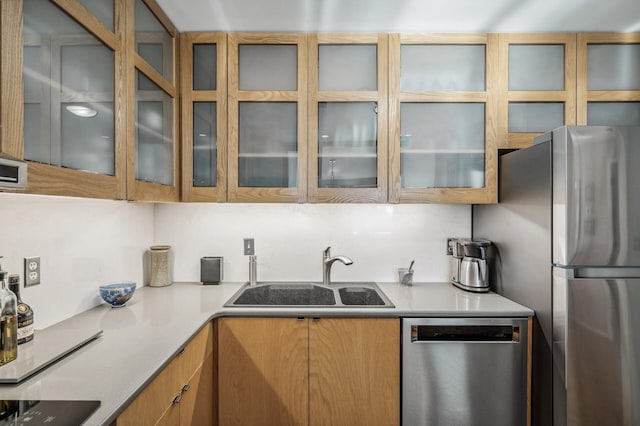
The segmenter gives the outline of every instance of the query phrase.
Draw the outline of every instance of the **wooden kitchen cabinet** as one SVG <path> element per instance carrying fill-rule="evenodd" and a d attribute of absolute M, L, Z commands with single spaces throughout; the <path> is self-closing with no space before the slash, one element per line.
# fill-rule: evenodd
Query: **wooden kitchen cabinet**
<path fill-rule="evenodd" d="M 524 148 L 531 145 L 535 137 L 546 131 L 565 125 L 576 125 L 576 34 L 499 34 L 499 64 L 498 149 Z"/>
<path fill-rule="evenodd" d="M 577 125 L 603 125 L 640 126 L 640 78 L 636 68 L 629 64 L 637 64 L 640 59 L 640 33 L 578 33 L 577 41 Z"/>
<path fill-rule="evenodd" d="M 19 159 L 23 159 L 23 124 L 22 87 L 23 83 L 22 66 L 23 57 L 22 48 L 22 2 L 3 0 L 0 3 L 0 62 L 2 66 L 2 75 L 0 79 L 0 153 Z"/>
<path fill-rule="evenodd" d="M 307 195 L 307 36 L 303 34 L 289 34 L 229 33 L 228 38 L 228 67 L 229 71 L 228 94 L 228 202 L 306 202 Z"/>
<path fill-rule="evenodd" d="M 388 56 L 388 36 L 384 34 L 310 34 L 309 46 L 308 171 L 308 202 L 387 202 L 387 184 Z"/>
<path fill-rule="evenodd" d="M 400 421 L 400 356 L 399 324 L 397 319 L 352 318 L 346 319 L 308 318 L 223 318 L 218 320 L 219 424 L 305 425 L 328 424 L 368 425 L 373 424 L 395 425 Z"/>
<path fill-rule="evenodd" d="M 399 360 L 400 352 L 399 324 L 397 319 L 364 318 L 352 319 L 321 318 L 309 320 L 309 395 L 310 425 L 335 425 L 339 424 L 358 425 L 390 425 L 399 424 L 400 414 L 400 364 Z"/>
<path fill-rule="evenodd" d="M 223 33 L 186 33 L 181 36 L 181 53 L 182 139 L 181 144 L 182 154 L 182 201 L 225 202 L 227 197 L 227 39 L 227 35 Z"/>
<path fill-rule="evenodd" d="M 120 199 L 126 196 L 125 138 L 124 127 L 118 125 L 118 118 L 126 113 L 124 87 L 116 83 L 123 81 L 123 46 L 121 42 L 124 29 L 121 19 L 109 29 L 78 2 L 54 0 L 50 2 L 19 1 L 3 2 L 22 6 L 23 16 L 14 17 L 20 35 L 22 55 L 24 89 L 19 99 L 21 107 L 11 106 L 25 117 L 7 124 L 14 132 L 19 132 L 24 136 L 21 142 L 25 160 L 29 161 L 27 192 L 43 194 Z M 113 3 L 120 6 L 124 0 Z"/>
<path fill-rule="evenodd" d="M 206 426 L 215 424 L 214 417 L 215 409 L 214 384 L 214 356 L 213 351 L 214 325 L 208 323 L 136 398 L 119 416 L 116 421 L 116 426 L 136 426 L 161 424 L 166 425 L 190 425 L 194 424 Z"/>
<path fill-rule="evenodd" d="M 138 201 L 178 201 L 180 176 L 179 171 L 179 123 L 178 104 L 179 94 L 177 65 L 179 57 L 178 44 L 178 32 L 154 0 L 125 0 L 124 16 L 134 18 L 126 20 L 127 24 L 125 36 L 126 72 L 125 84 L 127 96 L 126 101 L 128 107 L 126 119 L 127 161 L 127 199 Z"/>
<path fill-rule="evenodd" d="M 498 60 L 497 35 L 489 34 L 427 35 L 391 34 L 389 44 L 390 103 L 389 110 L 389 160 L 390 202 L 497 203 L 497 68 Z"/>

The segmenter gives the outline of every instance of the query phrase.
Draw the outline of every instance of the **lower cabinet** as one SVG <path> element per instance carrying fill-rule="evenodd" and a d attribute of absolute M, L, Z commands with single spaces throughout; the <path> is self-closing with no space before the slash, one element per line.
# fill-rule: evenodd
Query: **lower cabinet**
<path fill-rule="evenodd" d="M 175 425 L 195 425 L 210 426 L 214 424 L 215 403 L 214 392 L 214 378 L 213 329 L 210 322 L 195 336 L 165 368 L 120 415 L 116 421 L 116 426 Z"/>
<path fill-rule="evenodd" d="M 218 320 L 218 408 L 220 425 L 373 425 L 398 425 L 400 418 L 400 326 L 399 319 L 365 318 L 222 318 Z"/>

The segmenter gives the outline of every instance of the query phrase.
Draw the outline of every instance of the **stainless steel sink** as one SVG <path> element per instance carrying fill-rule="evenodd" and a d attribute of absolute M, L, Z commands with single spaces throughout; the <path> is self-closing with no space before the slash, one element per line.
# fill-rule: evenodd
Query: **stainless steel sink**
<path fill-rule="evenodd" d="M 328 287 L 318 283 L 302 282 L 263 282 L 253 286 L 246 284 L 225 303 L 224 307 L 361 307 L 365 308 L 380 307 L 395 307 L 375 282 L 337 282 Z"/>

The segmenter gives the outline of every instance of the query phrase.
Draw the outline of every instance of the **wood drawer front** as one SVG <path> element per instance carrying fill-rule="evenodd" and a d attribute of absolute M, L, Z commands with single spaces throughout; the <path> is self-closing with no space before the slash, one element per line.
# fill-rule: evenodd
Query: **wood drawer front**
<path fill-rule="evenodd" d="M 194 336 L 181 353 L 176 356 L 176 360 L 179 362 L 178 366 L 178 375 L 179 385 L 181 386 L 187 383 L 196 371 L 203 363 L 208 356 L 212 354 L 213 350 L 213 339 L 211 322 L 209 322 Z"/>
<path fill-rule="evenodd" d="M 116 426 L 140 426 L 155 425 L 156 423 L 173 404 L 173 400 L 180 392 L 182 386 L 178 384 L 177 378 L 178 370 L 178 359 L 174 359 L 169 364 L 138 396 L 125 410 L 117 419 Z"/>
<path fill-rule="evenodd" d="M 212 354 L 206 358 L 204 362 L 196 371 L 190 379 L 188 383 L 189 388 L 182 393 L 182 398 L 180 402 L 180 425 L 188 425 L 209 426 L 214 424 L 215 402 L 213 388 L 213 381 L 214 359 Z"/>

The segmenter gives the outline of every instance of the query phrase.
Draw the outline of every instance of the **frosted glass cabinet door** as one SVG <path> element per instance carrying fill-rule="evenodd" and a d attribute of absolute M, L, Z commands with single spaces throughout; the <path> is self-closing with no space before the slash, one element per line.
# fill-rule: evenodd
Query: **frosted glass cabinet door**
<path fill-rule="evenodd" d="M 484 187 L 485 108 L 483 103 L 401 103 L 401 134 L 400 138 L 401 168 L 401 188 L 479 188 Z"/>
<path fill-rule="evenodd" d="M 136 49 L 137 53 L 161 74 L 171 83 L 173 80 L 173 39 L 170 34 L 144 3 L 142 0 L 135 0 L 135 35 Z"/>
<path fill-rule="evenodd" d="M 193 102 L 193 187 L 215 187 L 217 179 L 217 125 L 216 102 Z"/>
<path fill-rule="evenodd" d="M 114 0 L 77 0 L 103 24 L 111 31 L 114 32 Z"/>
<path fill-rule="evenodd" d="M 620 126 L 640 126 L 640 102 L 589 102 L 587 105 L 587 125 L 593 125 Z"/>
<path fill-rule="evenodd" d="M 26 0 L 23 4 L 24 59 L 23 64 L 24 79 L 25 127 L 24 147 L 25 159 L 32 161 L 111 176 L 115 175 L 115 141 L 114 98 L 115 53 L 49 1 Z"/>
<path fill-rule="evenodd" d="M 136 71 L 136 176 L 137 180 L 170 186 L 173 184 L 173 100 L 169 95 L 143 75 L 140 71 Z M 154 90 L 141 90 L 141 86 L 154 88 Z"/>
<path fill-rule="evenodd" d="M 545 132 L 564 125 L 564 103 L 560 102 L 552 103 L 539 103 L 533 102 L 529 103 L 523 102 L 513 102 L 509 104 L 509 117 L 508 130 L 512 133 L 524 133 L 528 132 L 532 133 Z"/>
<path fill-rule="evenodd" d="M 319 45 L 318 50 L 319 91 L 377 91 L 377 45 Z"/>
<path fill-rule="evenodd" d="M 257 91 L 272 90 L 297 90 L 297 61 L 298 49 L 296 45 L 257 45 L 245 44 L 239 46 L 239 90 Z"/>
<path fill-rule="evenodd" d="M 239 102 L 238 174 L 238 187 L 269 187 L 284 188 L 297 186 L 297 104 L 293 102 Z"/>
<path fill-rule="evenodd" d="M 401 67 L 400 90 L 404 92 L 437 91 L 485 91 L 485 45 L 401 45 Z"/>
<path fill-rule="evenodd" d="M 320 102 L 318 108 L 318 188 L 377 188 L 377 115 L 375 102 Z"/>
<path fill-rule="evenodd" d="M 587 90 L 640 90 L 640 44 L 589 44 L 587 47 Z"/>
<path fill-rule="evenodd" d="M 564 45 L 524 45 L 516 44 L 509 46 L 509 81 L 508 86 L 509 90 L 516 91 L 564 90 L 564 81 L 565 77 L 564 68 Z"/>
<path fill-rule="evenodd" d="M 193 44 L 193 90 L 216 90 L 217 66 L 217 48 L 216 44 L 211 43 L 207 44 Z"/>

